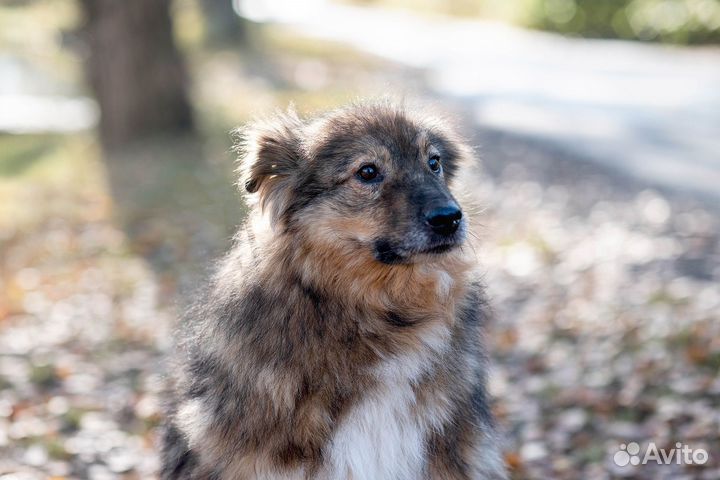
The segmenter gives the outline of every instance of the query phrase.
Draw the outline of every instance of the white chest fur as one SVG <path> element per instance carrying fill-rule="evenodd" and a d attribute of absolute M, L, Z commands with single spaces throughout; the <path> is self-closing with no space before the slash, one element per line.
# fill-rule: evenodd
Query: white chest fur
<path fill-rule="evenodd" d="M 426 441 L 429 425 L 440 426 L 436 423 L 442 415 L 431 414 L 427 409 L 419 410 L 413 385 L 422 374 L 432 368 L 433 359 L 447 347 L 449 331 L 443 324 L 427 330 L 423 336 L 423 347 L 418 351 L 384 361 L 375 373 L 379 383 L 378 387 L 368 392 L 365 398 L 354 407 L 343 420 L 330 442 L 323 474 L 320 478 L 331 480 L 417 480 L 424 477 L 423 471 L 426 467 Z"/>
<path fill-rule="evenodd" d="M 425 462 L 425 427 L 414 411 L 415 396 L 408 381 L 395 385 L 386 385 L 370 394 L 349 413 L 333 437 L 326 465 L 328 470 L 325 476 L 329 479 L 376 480 L 413 480 L 421 478 Z"/>

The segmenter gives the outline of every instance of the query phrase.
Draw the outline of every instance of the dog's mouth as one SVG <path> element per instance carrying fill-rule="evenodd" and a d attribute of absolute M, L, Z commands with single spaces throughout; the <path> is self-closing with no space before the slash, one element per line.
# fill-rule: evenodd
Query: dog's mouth
<path fill-rule="evenodd" d="M 442 255 L 460 246 L 461 242 L 459 240 L 455 241 L 446 241 L 442 243 L 433 244 L 427 247 L 419 249 L 410 249 L 406 247 L 395 245 L 386 240 L 379 240 L 374 243 L 374 254 L 376 259 L 381 262 L 387 264 L 391 264 L 408 263 L 412 257 L 425 255 L 432 256 Z"/>
<path fill-rule="evenodd" d="M 432 247 L 420 252 L 420 253 L 433 254 L 440 254 L 445 253 L 449 251 L 458 246 L 458 243 L 452 242 L 454 243 L 448 243 L 435 246 Z"/>

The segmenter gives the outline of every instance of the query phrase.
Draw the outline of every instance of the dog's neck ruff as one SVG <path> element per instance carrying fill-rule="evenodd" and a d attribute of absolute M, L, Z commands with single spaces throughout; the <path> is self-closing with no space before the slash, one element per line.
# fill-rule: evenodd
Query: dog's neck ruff
<path fill-rule="evenodd" d="M 313 248 L 288 242 L 285 249 L 275 249 L 273 254 L 280 257 L 270 262 L 275 265 L 283 265 L 294 271 L 276 271 L 278 275 L 292 275 L 305 285 L 343 300 L 345 304 L 379 310 L 406 309 L 416 309 L 431 305 L 445 309 L 450 308 L 464 292 L 473 263 L 462 250 L 458 249 L 441 255 L 434 261 L 388 265 L 377 260 L 368 252 L 348 251 Z"/>

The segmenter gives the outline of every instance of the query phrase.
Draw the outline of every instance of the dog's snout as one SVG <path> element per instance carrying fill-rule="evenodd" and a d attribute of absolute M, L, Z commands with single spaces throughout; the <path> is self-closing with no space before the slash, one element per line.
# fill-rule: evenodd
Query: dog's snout
<path fill-rule="evenodd" d="M 426 215 L 426 220 L 434 232 L 443 235 L 450 235 L 456 232 L 460 224 L 462 213 L 457 205 L 450 205 L 438 208 L 433 210 Z"/>

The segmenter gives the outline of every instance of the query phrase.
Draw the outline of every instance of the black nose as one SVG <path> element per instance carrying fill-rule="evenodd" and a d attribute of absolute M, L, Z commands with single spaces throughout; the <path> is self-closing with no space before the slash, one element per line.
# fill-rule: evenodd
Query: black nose
<path fill-rule="evenodd" d="M 460 221 L 462 217 L 462 211 L 456 206 L 444 206 L 446 207 L 437 208 L 426 215 L 426 220 L 434 232 L 443 235 L 450 235 L 456 232 L 460 224 Z"/>

